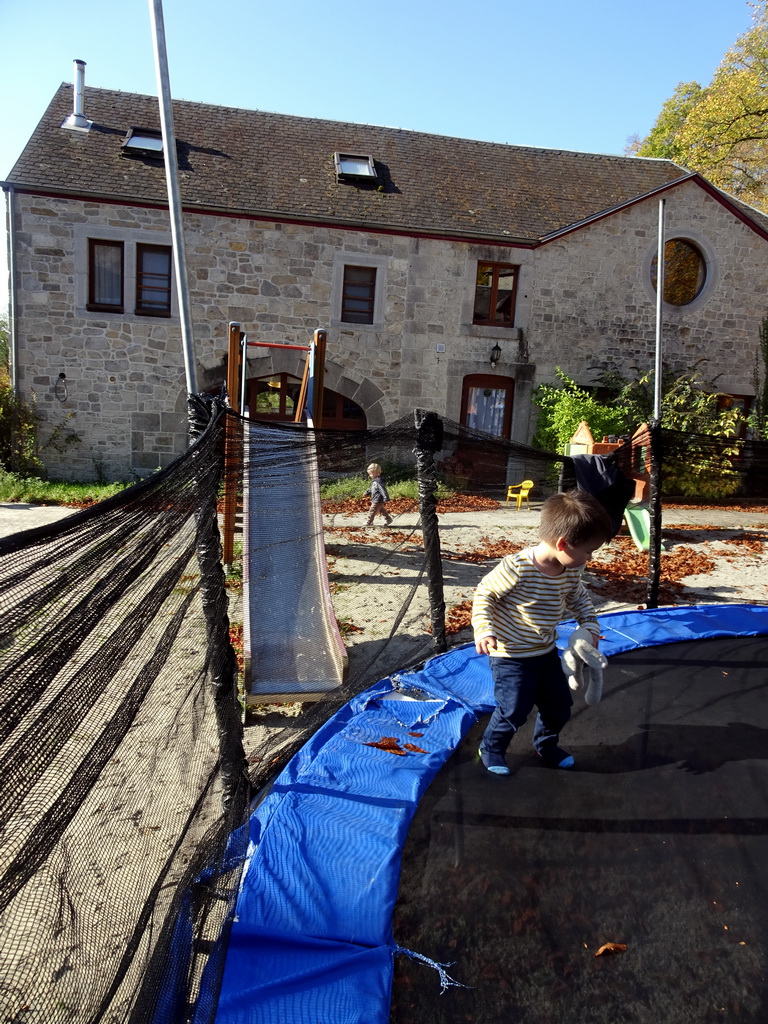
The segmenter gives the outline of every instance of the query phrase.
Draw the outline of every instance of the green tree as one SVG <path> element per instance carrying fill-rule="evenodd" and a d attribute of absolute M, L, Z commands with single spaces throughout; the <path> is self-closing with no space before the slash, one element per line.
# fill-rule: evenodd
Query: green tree
<path fill-rule="evenodd" d="M 37 472 L 42 468 L 36 452 L 37 415 L 34 404 L 26 401 L 15 393 L 11 383 L 8 359 L 8 344 L 9 336 L 7 316 L 0 316 L 0 468 L 24 475 Z"/>
<path fill-rule="evenodd" d="M 738 445 L 726 442 L 738 434 L 743 419 L 738 409 L 721 401 L 723 396 L 711 381 L 705 380 L 697 368 L 677 377 L 665 370 L 662 385 L 661 418 L 663 427 L 690 434 L 684 455 L 667 459 L 663 465 L 663 486 L 666 493 L 703 497 L 724 497 L 736 492 L 741 484 L 741 475 L 734 470 L 732 457 L 738 453 Z M 630 436 L 641 423 L 651 420 L 654 404 L 654 384 L 652 372 L 631 381 L 616 373 L 603 372 L 599 379 L 601 398 L 583 387 L 558 368 L 556 372 L 561 385 L 542 385 L 534 391 L 533 400 L 540 410 L 534 445 L 550 452 L 562 452 L 581 421 L 586 420 L 596 441 L 606 434 Z M 713 437 L 724 443 L 712 443 Z"/>
<path fill-rule="evenodd" d="M 627 148 L 627 153 L 643 156 L 649 156 L 671 160 L 683 166 L 689 166 L 690 156 L 685 147 L 680 134 L 693 107 L 700 100 L 703 90 L 696 81 L 687 83 L 679 83 L 672 97 L 665 102 L 650 133 L 645 139 L 632 138 Z"/>
<path fill-rule="evenodd" d="M 753 25 L 725 54 L 709 85 L 703 88 L 695 82 L 679 84 L 671 98 L 666 101 L 649 135 L 641 141 L 633 140 L 627 150 L 638 155 L 671 159 L 687 168 L 701 173 L 717 186 L 768 213 L 768 0 L 758 0 L 753 5 Z"/>

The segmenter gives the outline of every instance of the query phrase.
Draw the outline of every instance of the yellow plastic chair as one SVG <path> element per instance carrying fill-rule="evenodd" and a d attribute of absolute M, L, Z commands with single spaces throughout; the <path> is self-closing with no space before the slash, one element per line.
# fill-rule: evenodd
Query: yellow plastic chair
<path fill-rule="evenodd" d="M 530 506 L 529 497 L 529 492 L 534 486 L 534 481 L 530 480 L 525 480 L 518 484 L 508 486 L 505 504 L 509 502 L 512 498 L 516 498 L 516 504 L 517 510 L 520 510 L 523 500 Z"/>

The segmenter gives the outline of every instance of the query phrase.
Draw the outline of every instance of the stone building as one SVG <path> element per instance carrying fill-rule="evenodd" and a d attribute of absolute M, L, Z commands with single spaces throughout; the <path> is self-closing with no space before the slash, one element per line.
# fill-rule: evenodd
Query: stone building
<path fill-rule="evenodd" d="M 253 341 L 307 344 L 316 328 L 328 329 L 325 424 L 352 429 L 386 424 L 418 407 L 524 442 L 535 428 L 532 388 L 553 380 L 556 366 L 588 385 L 600 368 L 612 367 L 627 375 L 653 368 L 655 344 L 655 264 L 659 197 L 666 197 L 665 361 L 678 373 L 705 359 L 720 388 L 749 402 L 754 391 L 753 372 L 768 283 L 768 219 L 668 161 L 536 149 L 176 101 L 174 115 L 199 389 L 220 385 L 226 372 L 227 324 L 237 320 Z M 186 446 L 185 385 L 157 98 L 86 87 L 80 127 L 73 123 L 73 86 L 62 84 L 4 185 L 9 206 L 13 369 L 22 393 L 34 392 L 44 423 L 41 437 L 74 435 L 72 444 L 43 451 L 51 477 L 126 479 L 165 464 Z M 252 415 L 290 419 L 303 361 L 290 349 L 253 348 L 248 363 L 248 397 Z"/>

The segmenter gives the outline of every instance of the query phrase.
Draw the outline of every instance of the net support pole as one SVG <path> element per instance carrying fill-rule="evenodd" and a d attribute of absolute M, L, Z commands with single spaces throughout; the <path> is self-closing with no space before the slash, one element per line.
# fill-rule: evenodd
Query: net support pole
<path fill-rule="evenodd" d="M 314 359 L 312 365 L 313 377 L 311 410 L 314 428 L 321 428 L 323 424 L 323 408 L 324 378 L 326 354 L 327 334 L 326 330 L 315 330 L 313 338 L 313 345 Z"/>
<path fill-rule="evenodd" d="M 662 489 L 661 485 L 662 471 L 662 435 L 660 422 L 654 418 L 649 425 L 650 445 L 650 483 L 649 506 L 650 527 L 649 546 L 649 574 L 646 603 L 648 608 L 658 608 L 661 568 Z"/>
<path fill-rule="evenodd" d="M 221 547 L 217 513 L 217 495 L 224 462 L 220 459 L 218 473 L 211 479 L 212 473 L 202 480 L 198 474 L 196 511 L 197 533 L 197 558 L 200 571 L 202 604 L 206 630 L 207 659 L 217 725 L 222 785 L 222 803 L 225 811 L 238 813 L 246 809 L 250 789 L 247 772 L 247 763 L 243 742 L 243 729 L 237 697 L 237 658 L 229 633 L 228 601 L 221 557 Z M 194 441 L 207 427 L 211 419 L 217 415 L 228 418 L 220 400 L 192 394 L 188 399 L 190 439 Z"/>
<path fill-rule="evenodd" d="M 233 416 L 227 416 L 225 428 L 224 490 L 223 503 L 223 563 L 228 566 L 232 564 L 234 556 L 234 537 L 236 522 L 239 463 L 237 456 L 238 447 L 236 434 L 240 425 Z M 228 329 L 227 393 L 230 406 L 239 413 L 239 381 L 243 348 L 241 342 L 240 324 L 236 322 L 229 322 Z M 243 366 L 243 377 L 246 372 Z"/>
<path fill-rule="evenodd" d="M 433 642 L 436 652 L 441 654 L 447 650 L 446 626 L 446 613 L 438 521 L 436 510 L 437 500 L 436 496 L 437 484 L 434 454 L 442 449 L 443 439 L 443 425 L 436 413 L 417 409 L 415 413 L 415 424 L 417 435 L 415 450 L 420 514 L 422 526 Z"/>
<path fill-rule="evenodd" d="M 656 309 L 655 361 L 654 380 L 654 420 L 660 424 L 661 417 L 662 363 L 663 341 L 663 298 L 665 282 L 665 199 L 659 199 L 658 221 L 657 268 Z"/>
<path fill-rule="evenodd" d="M 659 200 L 658 216 L 655 361 L 654 368 L 654 415 L 650 425 L 650 446 L 651 452 L 649 509 L 650 521 L 649 556 L 649 574 L 647 596 L 647 608 L 658 608 L 661 565 L 661 415 L 663 348 L 663 301 L 665 281 L 665 200 L 662 196 Z"/>

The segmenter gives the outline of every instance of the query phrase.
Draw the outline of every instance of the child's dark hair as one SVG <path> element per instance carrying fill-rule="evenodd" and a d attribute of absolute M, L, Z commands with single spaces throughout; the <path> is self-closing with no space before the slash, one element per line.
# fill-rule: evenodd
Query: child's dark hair
<path fill-rule="evenodd" d="M 602 543 L 608 542 L 613 536 L 614 532 L 609 515 L 597 499 L 586 491 L 573 490 L 563 493 L 558 493 L 549 497 L 542 506 L 539 533 L 540 539 L 553 546 L 561 536 L 571 545 L 581 545 L 597 539 Z"/>

